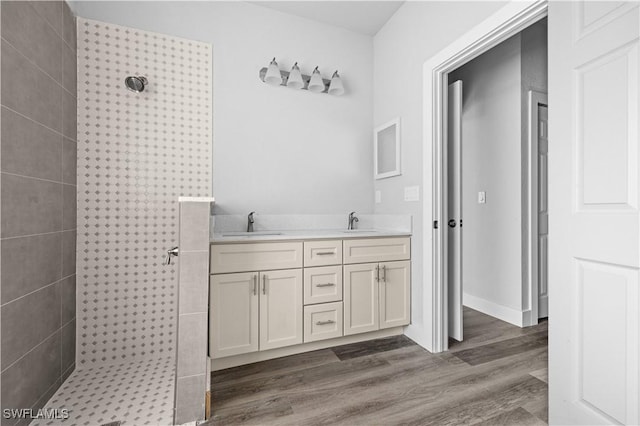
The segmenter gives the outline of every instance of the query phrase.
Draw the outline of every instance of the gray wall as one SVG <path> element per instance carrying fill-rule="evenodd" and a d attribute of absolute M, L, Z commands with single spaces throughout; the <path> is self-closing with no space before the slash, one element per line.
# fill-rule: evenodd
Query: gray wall
<path fill-rule="evenodd" d="M 1 123 L 0 167 L 1 173 L 1 253 L 0 286 L 1 348 L 0 355 L 2 408 L 41 408 L 75 367 L 75 307 L 76 183 L 76 55 L 74 18 L 65 2 L 5 2 L 1 4 Z M 2 425 L 17 423 L 3 418 Z"/>
<path fill-rule="evenodd" d="M 521 302 L 521 154 L 520 137 L 521 133 L 520 98 L 521 85 L 520 70 L 521 56 L 520 37 L 519 33 L 449 75 L 449 81 L 463 80 L 462 181 L 463 254 L 463 289 L 465 294 L 519 311 Z M 478 191 L 486 191 L 486 204 L 477 203 Z M 486 249 L 490 242 L 491 250 Z"/>
<path fill-rule="evenodd" d="M 526 241 L 526 227 L 528 211 L 527 198 L 528 90 L 546 91 L 547 70 L 546 51 L 546 19 L 509 39 L 450 74 L 449 81 L 463 80 L 463 142 L 462 146 L 463 180 L 462 210 L 464 219 L 463 248 L 463 285 L 465 296 L 465 304 L 505 319 L 522 320 L 522 313 L 530 309 L 526 276 L 527 264 Z M 486 191 L 486 203 L 480 205 L 477 201 L 479 191 Z M 491 249 L 487 249 L 490 241 Z"/>

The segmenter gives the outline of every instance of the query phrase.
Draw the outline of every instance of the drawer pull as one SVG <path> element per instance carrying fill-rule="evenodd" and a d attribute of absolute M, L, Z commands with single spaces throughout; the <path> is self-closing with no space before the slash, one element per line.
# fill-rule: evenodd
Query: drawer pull
<path fill-rule="evenodd" d="M 324 321 L 318 321 L 317 320 L 316 325 L 326 325 L 335 323 L 335 321 L 333 320 L 328 320 Z"/>
<path fill-rule="evenodd" d="M 253 295 L 256 295 L 257 293 L 257 282 L 258 278 L 257 274 L 253 276 Z"/>
<path fill-rule="evenodd" d="M 335 253 L 335 251 L 328 251 L 324 252 L 318 252 L 315 254 L 321 256 L 326 255 L 334 255 Z"/>
<path fill-rule="evenodd" d="M 333 283 L 325 283 L 323 284 L 317 284 L 316 287 L 328 287 L 335 286 L 335 284 Z"/>

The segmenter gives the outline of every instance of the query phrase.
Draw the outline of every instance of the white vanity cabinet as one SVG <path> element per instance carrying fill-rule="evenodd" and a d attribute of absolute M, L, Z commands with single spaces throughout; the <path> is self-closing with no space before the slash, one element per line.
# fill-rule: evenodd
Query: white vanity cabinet
<path fill-rule="evenodd" d="M 219 366 L 228 366 L 295 353 L 388 335 L 399 334 L 410 321 L 410 237 L 385 236 L 378 238 L 321 239 L 305 241 L 278 241 L 242 243 L 212 243 L 211 250 L 209 353 Z M 353 335 L 368 333 L 370 337 Z"/>

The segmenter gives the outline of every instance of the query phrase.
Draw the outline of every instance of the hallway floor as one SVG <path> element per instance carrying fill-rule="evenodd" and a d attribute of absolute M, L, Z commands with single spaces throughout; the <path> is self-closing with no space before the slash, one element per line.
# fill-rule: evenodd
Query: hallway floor
<path fill-rule="evenodd" d="M 310 425 L 328 424 L 361 425 L 391 425 L 395 424 L 444 425 L 476 424 L 481 425 L 530 425 L 547 424 L 547 320 L 536 326 L 522 329 L 465 307 L 464 314 L 464 328 L 465 340 L 461 343 L 450 341 L 450 352 L 432 355 L 404 336 L 382 339 L 321 350 L 219 371 L 212 374 L 212 418 L 207 425 L 247 424 Z"/>

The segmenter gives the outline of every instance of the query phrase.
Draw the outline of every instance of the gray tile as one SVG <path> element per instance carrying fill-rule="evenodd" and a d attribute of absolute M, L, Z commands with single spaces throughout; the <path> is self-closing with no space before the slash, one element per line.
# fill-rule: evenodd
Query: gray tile
<path fill-rule="evenodd" d="M 60 379 L 60 333 L 58 332 L 2 373 L 1 380 L 2 384 L 1 397 L 3 407 L 31 407 Z"/>
<path fill-rule="evenodd" d="M 77 97 L 77 80 L 76 57 L 76 52 L 66 45 L 64 45 L 62 51 L 62 81 L 63 87 Z"/>
<path fill-rule="evenodd" d="M 61 378 L 62 382 L 65 382 L 68 377 L 72 374 L 75 369 L 75 363 L 68 367 L 67 370 L 62 372 Z"/>
<path fill-rule="evenodd" d="M 77 198 L 76 194 L 77 190 L 76 186 L 64 184 L 63 187 L 62 224 L 63 230 L 72 230 L 76 229 L 77 203 Z"/>
<path fill-rule="evenodd" d="M 76 231 L 74 230 L 62 232 L 62 245 L 61 254 L 62 274 L 62 278 L 76 273 Z"/>
<path fill-rule="evenodd" d="M 75 50 L 77 48 L 76 43 L 76 19 L 65 0 L 63 3 L 63 38 L 66 43 Z"/>
<path fill-rule="evenodd" d="M 76 322 L 74 319 L 73 321 L 64 326 L 61 331 L 61 372 L 64 372 L 75 363 L 75 355 L 76 333 Z"/>
<path fill-rule="evenodd" d="M 194 202 L 182 202 L 180 205 L 180 237 L 179 246 L 181 251 L 205 251 L 209 249 L 209 233 L 210 203 Z"/>
<path fill-rule="evenodd" d="M 62 182 L 74 185 L 77 183 L 77 143 L 67 138 L 63 138 L 62 147 Z"/>
<path fill-rule="evenodd" d="M 53 333 L 60 328 L 60 290 L 58 285 L 54 284 L 2 306 L 1 311 L 1 368 L 4 369 L 14 362 Z"/>
<path fill-rule="evenodd" d="M 64 2 L 60 0 L 56 0 L 54 1 L 28 1 L 32 6 L 53 28 L 61 37 L 62 35 L 62 14 L 63 10 L 62 7 Z"/>
<path fill-rule="evenodd" d="M 206 347 L 207 339 L 207 321 L 208 317 L 207 313 L 197 313 L 199 314 L 179 315 L 178 320 L 178 340 L 177 363 L 177 369 L 176 374 L 178 378 L 206 373 L 206 359 L 207 351 Z"/>
<path fill-rule="evenodd" d="M 206 385 L 204 373 L 203 375 L 194 376 L 182 378 L 178 378 L 176 384 L 176 413 L 175 424 L 182 424 L 204 419 Z"/>
<path fill-rule="evenodd" d="M 57 81 L 62 84 L 62 52 L 63 42 L 61 38 L 40 14 L 28 2 L 14 1 L 2 3 L 1 33 L 4 39 L 10 43 L 20 52 Z"/>
<path fill-rule="evenodd" d="M 73 140 L 77 140 L 77 117 L 76 100 L 75 96 L 70 94 L 62 89 L 62 114 L 63 112 L 62 121 L 62 133 L 67 137 Z"/>
<path fill-rule="evenodd" d="M 6 239 L 0 244 L 1 254 L 1 277 L 2 283 L 0 295 L 0 302 L 4 304 L 47 285 L 57 281 L 62 277 L 61 272 L 60 258 L 58 253 L 61 246 L 62 232 L 42 235 Z"/>
<path fill-rule="evenodd" d="M 63 381 L 62 379 L 58 379 L 39 399 L 36 403 L 33 404 L 32 409 L 37 410 L 42 408 L 46 405 L 49 400 L 55 393 L 61 385 Z"/>
<path fill-rule="evenodd" d="M 179 258 L 178 264 L 179 272 L 179 314 L 184 314 L 200 312 L 207 312 L 208 304 L 209 270 L 209 252 L 181 252 Z"/>
<path fill-rule="evenodd" d="M 61 181 L 62 173 L 62 162 L 63 136 L 39 124 L 3 107 L 1 114 L 1 136 L 2 140 L 1 149 L 1 170 L 6 172 L 56 181 Z"/>
<path fill-rule="evenodd" d="M 70 321 L 76 317 L 76 275 L 72 275 L 59 282 L 61 297 L 61 325 L 67 324 Z M 62 367 L 68 367 L 67 365 Z"/>
<path fill-rule="evenodd" d="M 62 131 L 62 111 L 60 107 L 63 88 L 50 77 L 38 69 L 2 39 L 1 49 L 1 82 L 2 104 L 57 131 Z"/>
<path fill-rule="evenodd" d="M 24 235 L 28 235 L 59 231 L 62 227 L 62 184 L 6 174 L 2 173 L 1 194 L 2 198 L 1 211 L 1 237 L 4 238 Z"/>

